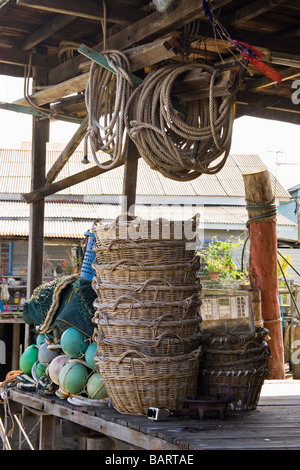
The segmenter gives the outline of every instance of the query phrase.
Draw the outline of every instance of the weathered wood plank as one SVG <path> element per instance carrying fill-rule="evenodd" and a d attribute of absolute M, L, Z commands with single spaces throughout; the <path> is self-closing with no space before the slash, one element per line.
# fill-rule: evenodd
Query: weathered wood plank
<path fill-rule="evenodd" d="M 72 138 L 66 146 L 54 164 L 48 172 L 46 178 L 46 185 L 53 182 L 61 170 L 74 152 L 85 135 L 88 123 L 88 118 L 86 117 L 81 124 L 77 130 Z"/>
<path fill-rule="evenodd" d="M 145 449 L 154 449 L 177 450 L 184 449 L 197 450 L 271 450 L 300 449 L 299 398 L 296 406 L 291 403 L 291 398 L 297 399 L 297 383 L 293 386 L 286 383 L 290 393 L 296 393 L 289 397 L 281 395 L 285 392 L 285 386 L 279 384 L 277 395 L 273 397 L 265 396 L 261 397 L 257 409 L 246 412 L 228 412 L 225 420 L 208 418 L 203 420 L 169 418 L 164 421 L 152 421 L 142 416 L 123 415 L 108 407 L 75 407 L 64 400 L 60 401 L 57 397 L 42 396 L 14 389 L 10 389 L 10 397 L 13 401 L 29 406 L 34 409 L 60 417 L 106 435 L 115 439 L 119 439 L 135 446 Z M 276 399 L 275 404 L 270 398 Z"/>
<path fill-rule="evenodd" d="M 144 41 L 157 39 L 165 34 L 169 34 L 173 30 L 197 18 L 201 18 L 205 16 L 201 3 L 196 0 L 182 0 L 167 14 L 162 14 L 157 11 L 138 21 L 117 33 L 107 38 L 107 47 L 112 49 L 125 50 L 134 44 Z M 76 57 L 53 69 L 49 73 L 49 84 L 52 85 L 70 78 L 78 72 L 79 65 L 85 60 L 81 57 Z M 230 2 L 230 0 L 216 0 L 212 6 L 213 10 L 220 8 Z M 98 52 L 103 51 L 103 44 L 101 43 L 93 48 Z"/>
<path fill-rule="evenodd" d="M 104 7 L 102 2 L 96 2 L 92 0 L 86 0 L 83 2 L 80 0 L 64 0 L 63 2 L 59 0 L 17 0 L 17 4 L 30 8 L 35 9 L 65 14 L 93 20 L 99 21 L 105 17 Z M 107 21 L 114 23 L 125 24 L 131 23 L 138 20 L 145 15 L 141 10 L 128 6 L 119 5 L 114 5 L 107 1 Z"/>
<path fill-rule="evenodd" d="M 255 0 L 255 1 L 248 3 L 244 6 L 238 9 L 232 14 L 224 18 L 223 22 L 232 26 L 240 25 L 239 24 L 250 20 L 286 2 L 286 0 Z"/>
<path fill-rule="evenodd" d="M 150 64 L 154 64 L 158 61 L 164 60 L 174 56 L 178 53 L 176 40 L 171 37 L 162 40 L 153 42 L 149 44 L 137 47 L 124 51 L 130 62 L 132 71 L 138 70 Z M 32 94 L 30 98 L 36 105 L 41 106 L 47 103 L 50 103 L 55 100 L 84 90 L 86 86 L 89 76 L 89 71 L 78 76 L 47 88 Z M 14 101 L 14 104 L 27 105 L 26 99 L 22 98 Z"/>
<path fill-rule="evenodd" d="M 24 51 L 20 51 L 16 49 L 12 48 L 0 47 L 0 63 L 4 63 L 13 65 L 24 66 L 28 66 L 30 59 L 30 52 Z M 50 69 L 58 64 L 58 59 L 45 56 L 41 54 L 32 54 L 32 66 L 37 67 L 43 69 Z"/>
<path fill-rule="evenodd" d="M 20 49 L 25 51 L 29 50 L 62 28 L 70 23 L 76 18 L 75 16 L 65 15 L 60 14 L 56 16 L 51 20 L 40 28 L 36 30 L 25 38 L 22 42 L 15 46 Z"/>
<path fill-rule="evenodd" d="M 178 446 L 173 445 L 155 437 L 143 434 L 139 432 L 118 424 L 109 422 L 103 419 L 80 412 L 75 409 L 67 408 L 60 404 L 58 404 L 44 398 L 30 395 L 14 390 L 10 390 L 10 398 L 15 401 L 33 407 L 37 407 L 48 413 L 61 418 L 68 419 L 73 422 L 89 428 L 110 437 L 124 441 L 145 449 L 160 449 L 171 450 L 178 449 Z"/>
<path fill-rule="evenodd" d="M 67 188 L 97 176 L 110 170 L 102 169 L 98 166 L 94 166 L 83 171 L 61 180 L 48 185 L 44 185 L 37 189 L 27 194 L 23 194 L 22 196 L 27 203 L 38 201 L 48 196 Z M 104 165 L 109 163 L 111 161 L 106 161 Z M 123 165 L 123 164 L 116 165 L 116 167 Z"/>

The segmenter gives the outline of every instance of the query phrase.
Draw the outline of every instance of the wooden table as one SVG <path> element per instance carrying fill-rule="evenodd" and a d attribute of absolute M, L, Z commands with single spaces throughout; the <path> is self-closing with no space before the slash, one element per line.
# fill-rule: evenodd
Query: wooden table
<path fill-rule="evenodd" d="M 98 432 L 110 438 L 123 441 L 138 448 L 149 450 L 187 450 L 191 451 L 206 450 L 300 450 L 300 411 L 299 384 L 293 381 L 288 393 L 277 383 L 277 393 L 261 396 L 257 409 L 252 411 L 242 412 L 227 412 L 225 420 L 215 418 L 193 419 L 180 419 L 172 417 L 167 418 L 163 421 L 152 421 L 145 417 L 120 414 L 111 407 L 79 407 L 55 396 L 39 396 L 32 392 L 24 392 L 16 388 L 10 389 L 9 394 L 9 400 L 22 405 L 41 414 L 40 449 L 51 449 L 54 421 L 55 416 Z"/>

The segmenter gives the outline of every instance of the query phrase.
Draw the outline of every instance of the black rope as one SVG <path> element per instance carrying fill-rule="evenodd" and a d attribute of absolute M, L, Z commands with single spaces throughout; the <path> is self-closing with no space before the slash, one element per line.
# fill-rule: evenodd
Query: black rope
<path fill-rule="evenodd" d="M 269 218 L 275 217 L 277 214 L 277 208 L 275 203 L 271 203 L 273 204 L 255 205 L 246 205 L 246 207 L 247 211 L 251 210 L 260 211 L 266 211 L 256 216 L 250 218 L 246 223 L 246 227 L 248 228 L 250 224 L 250 223 L 264 219 Z"/>

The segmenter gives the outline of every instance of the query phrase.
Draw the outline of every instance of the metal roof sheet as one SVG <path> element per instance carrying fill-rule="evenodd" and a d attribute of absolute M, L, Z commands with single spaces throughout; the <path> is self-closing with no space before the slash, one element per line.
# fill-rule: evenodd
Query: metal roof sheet
<path fill-rule="evenodd" d="M 86 231 L 90 230 L 95 220 L 101 219 L 114 220 L 121 212 L 121 205 L 113 204 L 79 203 L 51 202 L 45 202 L 45 213 L 44 236 L 47 238 L 74 238 L 81 239 Z M 245 206 L 236 206 L 158 205 L 136 205 L 136 215 L 148 219 L 153 219 L 161 217 L 172 220 L 187 220 L 196 214 L 200 214 L 200 222 L 205 229 L 205 224 L 226 225 L 245 225 L 248 219 L 248 215 Z M 0 236 L 4 237 L 15 236 L 29 236 L 29 205 L 22 201 L 15 202 L 7 201 L 0 201 Z M 278 213 L 277 216 L 277 225 L 282 226 L 295 226 L 295 223 Z"/>
<path fill-rule="evenodd" d="M 242 174 L 255 169 L 265 168 L 264 162 L 256 155 L 229 155 L 225 166 L 216 175 L 202 175 L 198 178 L 190 182 L 179 182 L 164 177 L 159 173 L 151 169 L 143 159 L 139 160 L 137 188 L 137 195 L 150 196 L 192 196 L 196 197 L 207 196 L 245 197 Z M 0 149 L 0 192 L 8 194 L 22 194 L 30 192 L 31 151 L 22 149 Z M 99 176 L 65 189 L 57 193 L 61 195 L 122 195 L 123 179 L 123 168 L 117 168 Z M 92 156 L 88 165 L 82 165 L 83 152 L 75 151 L 56 179 L 57 181 L 95 165 Z M 47 150 L 46 172 L 50 169 L 57 159 L 61 152 L 60 150 Z M 277 180 L 275 185 L 276 197 L 288 198 L 289 194 Z M 105 153 L 102 160 L 107 160 Z"/>

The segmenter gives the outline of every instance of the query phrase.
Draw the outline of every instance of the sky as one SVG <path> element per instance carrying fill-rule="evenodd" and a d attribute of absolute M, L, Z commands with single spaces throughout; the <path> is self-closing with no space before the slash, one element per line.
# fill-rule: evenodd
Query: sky
<path fill-rule="evenodd" d="M 250 117 L 243 117 L 234 121 L 231 154 L 256 154 L 261 158 L 273 175 L 277 177 L 284 188 L 288 189 L 300 183 L 300 154 L 299 141 L 300 134 L 298 125 L 269 120 Z M 22 142 L 31 141 L 32 117 L 27 115 L 10 111 L 0 110 L 0 148 L 20 148 Z M 0 102 L 12 102 L 23 97 L 23 79 L 4 76 L 0 76 Z M 60 143 L 69 141 L 79 125 L 62 122 L 50 122 L 50 142 Z"/>

